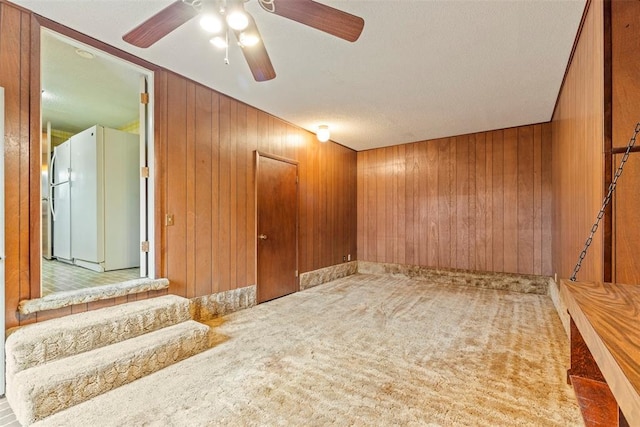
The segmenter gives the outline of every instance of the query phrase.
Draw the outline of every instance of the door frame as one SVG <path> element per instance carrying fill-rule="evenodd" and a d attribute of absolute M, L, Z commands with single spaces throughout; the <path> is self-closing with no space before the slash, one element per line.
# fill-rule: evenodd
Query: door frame
<path fill-rule="evenodd" d="M 119 49 L 85 35 L 44 17 L 33 15 L 32 22 L 31 55 L 38 58 L 36 66 L 32 66 L 30 72 L 31 87 L 38 89 L 31 91 L 30 99 L 31 105 L 37 107 L 37 112 L 32 110 L 30 126 L 32 130 L 32 135 L 30 139 L 30 152 L 40 152 L 41 134 L 41 113 L 40 109 L 41 85 L 41 65 L 39 60 L 41 51 L 41 31 L 47 31 L 67 40 L 73 44 L 84 45 L 90 50 L 126 64 L 132 69 L 147 77 L 148 97 L 146 128 L 146 148 L 147 154 L 146 165 L 149 169 L 149 177 L 146 181 L 147 193 L 147 211 L 146 222 L 149 251 L 147 255 L 147 277 L 153 279 L 157 277 L 156 256 L 158 242 L 155 230 L 155 196 L 157 175 L 155 157 L 155 150 L 154 73 L 162 69 L 160 67 Z M 39 231 L 30 235 L 30 249 L 32 253 L 29 270 L 30 274 L 30 298 L 36 298 L 41 296 L 41 268 L 42 261 L 40 211 L 40 193 L 33 185 L 30 190 L 30 204 L 39 208 L 30 211 L 30 220 L 32 227 Z M 40 176 L 40 163 L 39 158 L 31 163 L 30 176 Z"/>
<path fill-rule="evenodd" d="M 295 160 L 258 150 L 255 150 L 255 181 L 254 179 L 255 208 L 254 239 L 255 245 L 255 263 L 254 267 L 256 282 L 256 300 L 258 295 L 258 242 L 257 244 L 258 234 L 259 214 L 260 214 L 258 202 L 258 191 L 260 164 L 260 158 L 263 157 L 291 164 L 296 166 L 296 199 L 295 254 L 296 288 L 295 292 L 300 292 L 299 253 L 299 225 L 300 221 L 299 217 L 300 203 L 299 174 L 299 162 Z"/>
<path fill-rule="evenodd" d="M 5 211 L 4 200 L 5 196 L 4 175 L 4 133 L 5 135 L 4 122 L 5 113 L 4 108 L 4 88 L 0 86 L 0 305 L 3 315 L 0 316 L 0 338 L 1 342 L 0 351 L 0 395 L 5 395 L 5 331 L 6 321 L 4 313 L 6 312 L 5 307 L 6 303 L 5 298 Z"/>

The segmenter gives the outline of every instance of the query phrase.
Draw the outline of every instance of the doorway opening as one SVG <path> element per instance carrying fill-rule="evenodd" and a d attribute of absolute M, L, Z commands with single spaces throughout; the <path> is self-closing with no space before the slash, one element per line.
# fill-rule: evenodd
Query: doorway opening
<path fill-rule="evenodd" d="M 41 297 L 58 292 L 117 283 L 142 277 L 154 278 L 153 253 L 153 179 L 153 152 L 152 129 L 153 94 L 146 89 L 152 86 L 152 72 L 43 27 L 41 31 L 41 109 L 42 113 L 41 164 Z"/>

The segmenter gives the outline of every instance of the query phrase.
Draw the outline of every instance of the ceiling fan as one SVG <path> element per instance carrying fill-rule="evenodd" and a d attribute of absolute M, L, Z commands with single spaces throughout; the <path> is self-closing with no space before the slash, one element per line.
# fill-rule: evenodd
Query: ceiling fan
<path fill-rule="evenodd" d="M 201 26 L 212 33 L 218 34 L 210 40 L 215 46 L 228 48 L 228 32 L 233 32 L 256 81 L 266 81 L 275 78 L 276 74 L 253 17 L 244 10 L 244 2 L 249 0 L 177 0 L 136 27 L 123 36 L 123 40 L 137 47 L 147 48 L 197 15 L 201 15 Z M 364 26 L 364 20 L 359 17 L 312 0 L 257 0 L 263 9 L 269 12 L 303 24 L 351 42 L 358 40 Z"/>

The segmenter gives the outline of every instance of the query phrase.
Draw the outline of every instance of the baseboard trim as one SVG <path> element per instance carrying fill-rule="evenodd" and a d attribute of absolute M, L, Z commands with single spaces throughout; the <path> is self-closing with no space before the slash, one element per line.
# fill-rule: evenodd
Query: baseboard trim
<path fill-rule="evenodd" d="M 300 291 L 305 290 L 328 282 L 354 274 L 357 272 L 358 265 L 358 261 L 350 261 L 352 262 L 343 263 L 315 270 L 303 273 L 300 276 Z"/>
<path fill-rule="evenodd" d="M 454 269 L 437 269 L 422 266 L 358 261 L 358 273 L 369 274 L 397 274 L 413 278 L 423 278 L 433 283 L 462 285 L 483 288 L 544 295 L 548 294 L 549 277 L 545 276 L 515 274 L 511 273 L 501 273 Z"/>
<path fill-rule="evenodd" d="M 257 289 L 256 285 L 249 286 L 199 297 L 191 298 L 193 310 L 192 316 L 195 320 L 203 322 L 237 311 L 255 306 L 257 301 Z"/>

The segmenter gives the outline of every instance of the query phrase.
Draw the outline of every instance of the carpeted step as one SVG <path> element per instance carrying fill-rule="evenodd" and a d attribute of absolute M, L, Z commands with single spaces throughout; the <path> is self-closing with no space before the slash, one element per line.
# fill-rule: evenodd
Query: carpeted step
<path fill-rule="evenodd" d="M 168 295 L 72 315 L 25 326 L 12 333 L 6 340 L 6 370 L 8 383 L 15 373 L 32 367 L 115 343 L 191 319 L 189 300 L 175 295 Z"/>
<path fill-rule="evenodd" d="M 120 342 L 30 368 L 16 373 L 11 384 L 7 384 L 7 398 L 20 423 L 29 424 L 115 388 L 133 381 L 205 350 L 209 344 L 209 326 L 190 320 L 172 326 Z"/>

